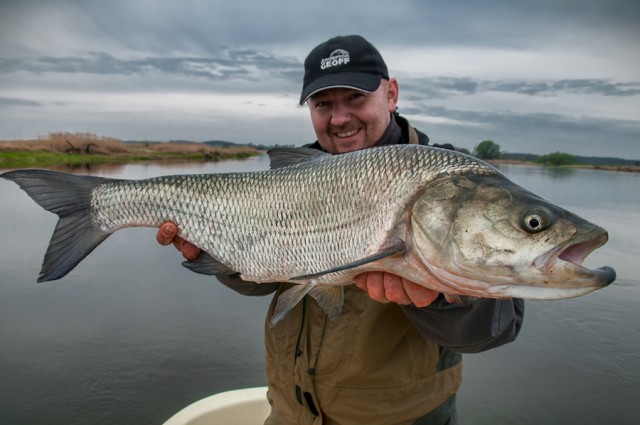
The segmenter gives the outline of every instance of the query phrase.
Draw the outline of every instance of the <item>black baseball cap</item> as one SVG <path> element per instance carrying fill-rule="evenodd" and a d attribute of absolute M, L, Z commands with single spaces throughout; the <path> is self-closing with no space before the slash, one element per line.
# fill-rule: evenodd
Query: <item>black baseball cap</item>
<path fill-rule="evenodd" d="M 373 92 L 378 89 L 382 78 L 389 79 L 388 70 L 383 58 L 375 47 L 361 36 L 356 35 L 334 37 L 314 48 L 307 57 L 304 64 L 305 71 L 302 91 L 300 99 L 300 105 L 304 104 L 311 95 L 323 90 L 333 88 L 351 88 L 367 92 Z"/>

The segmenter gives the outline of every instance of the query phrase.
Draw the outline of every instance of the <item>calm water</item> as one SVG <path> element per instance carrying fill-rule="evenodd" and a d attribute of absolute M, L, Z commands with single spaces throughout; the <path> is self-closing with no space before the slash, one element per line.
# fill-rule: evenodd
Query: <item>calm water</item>
<path fill-rule="evenodd" d="M 0 424 L 158 424 L 189 403 L 219 391 L 265 384 L 262 327 L 269 298 L 242 297 L 207 277 L 182 269 L 177 251 L 156 244 L 153 229 L 130 229 L 114 234 L 64 279 L 52 283 L 35 284 L 41 261 L 57 218 L 41 209 L 11 182 L 0 181 L 0 226 L 3 236 L 0 250 Z M 618 280 L 613 286 L 574 300 L 527 303 L 524 329 L 516 342 L 485 353 L 465 356 L 465 380 L 459 395 L 459 411 L 464 424 L 640 424 L 637 406 L 640 395 L 640 242 L 640 175 L 588 170 L 556 171 L 534 167 L 509 166 L 501 168 L 512 180 L 610 230 L 610 242 L 587 259 L 588 266 L 612 265 L 618 271 Z M 85 173 L 122 178 L 143 178 L 157 175 L 266 169 L 267 160 L 261 159 L 181 166 L 128 165 L 110 169 L 80 170 Z"/>

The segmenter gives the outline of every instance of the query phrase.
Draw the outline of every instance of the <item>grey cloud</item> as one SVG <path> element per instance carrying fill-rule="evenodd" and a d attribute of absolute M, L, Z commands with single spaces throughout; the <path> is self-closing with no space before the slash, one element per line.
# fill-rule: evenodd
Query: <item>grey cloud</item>
<path fill-rule="evenodd" d="M 503 145 L 505 151 L 518 152 L 546 153 L 556 150 L 559 142 L 565 142 L 563 146 L 572 146 L 578 140 L 586 146 L 597 146 L 601 154 L 607 150 L 607 144 L 634 146 L 639 143 L 640 123 L 636 121 L 596 118 L 574 118 L 558 114 L 544 113 L 536 113 L 522 114 L 510 112 L 475 111 L 452 109 L 439 106 L 426 106 L 422 107 L 403 108 L 400 112 L 407 114 L 427 115 L 433 117 L 451 119 L 464 123 L 480 125 L 482 127 L 458 125 L 454 123 L 430 124 L 429 127 L 437 128 L 440 135 L 439 141 L 458 142 L 456 136 L 467 140 L 471 138 L 477 144 L 480 133 L 499 142 L 507 140 Z M 581 144 L 571 153 L 580 154 Z"/>
<path fill-rule="evenodd" d="M 81 57 L 44 57 L 33 60 L 0 58 L 0 73 L 6 74 L 11 72 L 26 71 L 39 74 L 48 73 L 82 73 L 108 75 L 145 75 L 155 71 L 167 74 L 200 77 L 219 80 L 231 78 L 248 78 L 257 70 L 267 72 L 273 77 L 289 79 L 295 76 L 299 79 L 301 75 L 301 64 L 294 58 L 271 55 L 265 52 L 246 50 L 230 50 L 221 57 L 151 57 L 140 59 L 120 59 L 106 53 L 90 53 Z"/>
<path fill-rule="evenodd" d="M 619 83 L 601 79 L 565 79 L 561 80 L 548 82 L 490 82 L 485 85 L 486 90 L 497 91 L 512 92 L 533 95 L 551 95 L 561 92 L 581 94 L 597 94 L 605 96 L 620 96 L 625 97 L 640 94 L 640 82 Z"/>
<path fill-rule="evenodd" d="M 442 99 L 459 95 L 469 95 L 477 93 L 481 82 L 466 78 L 434 77 L 429 78 L 403 78 L 401 82 L 401 89 L 404 97 L 408 100 L 429 98 L 430 99 Z"/>
<path fill-rule="evenodd" d="M 36 101 L 18 98 L 0 97 L 0 108 L 5 107 L 29 106 L 35 107 L 44 106 L 44 104 Z"/>
<path fill-rule="evenodd" d="M 589 117 L 588 119 L 574 118 L 563 115 L 547 113 L 528 113 L 524 114 L 511 112 L 476 111 L 452 109 L 440 106 L 422 106 L 418 107 L 404 108 L 400 112 L 408 114 L 426 114 L 434 117 L 451 119 L 462 122 L 482 124 L 496 127 L 505 126 L 516 128 L 525 131 L 538 130 L 542 128 L 568 131 L 597 132 L 607 131 L 618 132 L 622 131 L 637 136 L 640 132 L 640 122 L 628 120 L 605 119 Z"/>
<path fill-rule="evenodd" d="M 523 94 L 533 96 L 544 96 L 557 95 L 562 93 L 585 94 L 594 94 L 606 96 L 617 96 L 621 97 L 632 96 L 640 94 L 640 82 L 617 82 L 601 79 L 566 79 L 550 81 L 505 81 L 475 80 L 467 78 L 433 77 L 418 79 L 407 79 L 402 82 L 403 95 L 407 92 L 406 99 L 420 99 L 424 98 L 439 99 L 462 95 L 472 95 L 484 92 L 502 92 Z"/>
<path fill-rule="evenodd" d="M 61 11 L 73 19 L 67 22 L 47 22 L 51 36 L 50 43 L 55 43 L 55 34 L 64 26 L 65 31 L 78 32 L 80 42 L 86 38 L 101 44 L 111 40 L 124 48 L 144 52 L 188 51 L 201 54 L 223 45 L 243 46 L 302 45 L 309 47 L 332 35 L 345 32 L 362 33 L 376 43 L 392 45 L 447 46 L 463 45 L 519 47 L 535 45 L 551 40 L 560 33 L 579 34 L 594 32 L 601 34 L 619 34 L 623 32 L 637 35 L 640 30 L 637 24 L 640 13 L 640 3 L 632 0 L 586 0 L 582 1 L 542 0 L 534 2 L 516 2 L 505 0 L 492 0 L 449 2 L 421 0 L 398 2 L 391 7 L 374 7 L 369 0 L 359 0 L 347 3 L 342 0 L 326 0 L 322 2 L 304 2 L 248 0 L 242 2 L 187 0 L 179 2 L 158 2 L 152 6 L 148 2 L 117 0 L 106 2 L 92 2 L 72 0 L 26 1 L 3 1 L 3 13 L 0 19 L 0 34 L 4 40 L 15 41 L 17 27 L 9 25 L 18 22 L 21 27 L 40 24 L 36 17 L 50 11 Z M 30 32 L 26 27 L 24 38 Z"/>

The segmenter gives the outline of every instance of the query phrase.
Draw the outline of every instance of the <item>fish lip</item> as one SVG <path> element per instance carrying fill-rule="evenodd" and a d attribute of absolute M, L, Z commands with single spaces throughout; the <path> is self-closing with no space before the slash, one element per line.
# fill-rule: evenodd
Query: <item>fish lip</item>
<path fill-rule="evenodd" d="M 579 270 L 581 274 L 590 276 L 599 283 L 600 286 L 606 286 L 615 280 L 616 276 L 615 270 L 611 267 L 605 266 L 595 269 L 589 269 L 581 265 L 587 256 L 603 245 L 608 241 L 608 234 L 604 229 L 598 228 L 590 232 L 585 233 L 569 240 L 565 243 L 546 252 L 537 257 L 533 262 L 532 266 L 544 273 L 548 273 L 555 268 L 564 267 L 570 267 Z"/>

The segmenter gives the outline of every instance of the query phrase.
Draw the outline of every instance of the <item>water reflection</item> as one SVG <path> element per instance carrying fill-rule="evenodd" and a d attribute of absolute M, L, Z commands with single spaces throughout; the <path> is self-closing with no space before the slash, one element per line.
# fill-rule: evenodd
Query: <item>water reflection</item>
<path fill-rule="evenodd" d="M 199 169 L 205 169 L 216 170 L 212 172 L 226 172 L 217 170 L 233 168 L 236 171 L 245 169 L 242 164 L 255 162 L 257 158 L 262 158 L 266 157 L 263 155 L 259 157 L 254 157 L 235 160 L 211 161 L 169 161 L 157 160 L 132 163 L 89 163 L 67 164 L 52 165 L 26 168 L 35 168 L 56 171 L 79 174 L 99 175 L 106 176 L 121 174 L 125 174 L 125 170 L 133 168 L 144 168 L 156 170 L 160 170 L 165 169 L 169 174 L 173 169 L 190 170 L 189 173 L 195 173 Z M 8 171 L 11 169 L 2 169 L 0 166 L 0 172 Z M 162 174 L 166 174 L 159 171 L 155 171 L 155 173 Z M 263 162 L 258 159 L 258 162 Z"/>
<path fill-rule="evenodd" d="M 510 174 L 517 169 L 519 173 L 523 173 L 525 175 L 543 175 L 551 178 L 560 180 L 570 178 L 573 176 L 578 169 L 566 167 L 545 167 L 532 165 L 508 164 L 496 164 L 496 168 L 506 174 Z"/>

